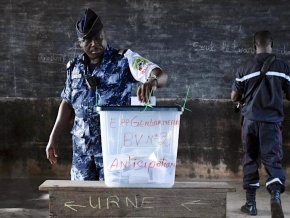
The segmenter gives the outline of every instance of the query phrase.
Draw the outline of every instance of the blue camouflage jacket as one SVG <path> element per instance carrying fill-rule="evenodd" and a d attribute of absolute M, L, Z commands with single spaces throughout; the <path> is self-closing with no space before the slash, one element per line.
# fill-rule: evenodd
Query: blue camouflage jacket
<path fill-rule="evenodd" d="M 100 119 L 95 106 L 120 106 L 129 105 L 134 84 L 138 82 L 132 77 L 127 60 L 123 55 L 119 55 L 117 50 L 108 45 L 103 57 L 102 61 L 99 67 L 92 72 L 88 72 L 96 78 L 99 83 L 96 89 L 90 89 L 86 83 L 85 78 L 85 71 L 84 54 L 77 56 L 73 61 L 68 63 L 67 70 L 67 77 L 65 86 L 60 96 L 74 108 L 75 116 L 74 125 L 71 132 L 75 137 L 84 138 L 86 142 L 84 142 L 88 147 L 92 137 L 100 136 Z"/>

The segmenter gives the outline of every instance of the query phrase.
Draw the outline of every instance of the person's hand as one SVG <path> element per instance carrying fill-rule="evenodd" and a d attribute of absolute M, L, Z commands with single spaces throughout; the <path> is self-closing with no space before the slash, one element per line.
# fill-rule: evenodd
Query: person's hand
<path fill-rule="evenodd" d="M 143 103 L 147 103 L 151 94 L 152 97 L 154 93 L 154 91 L 157 89 L 156 82 L 157 81 L 149 79 L 148 81 L 143 84 L 141 84 L 138 88 L 137 92 L 138 100 Z"/>
<path fill-rule="evenodd" d="M 49 163 L 53 164 L 57 163 L 57 158 L 58 156 L 56 152 L 56 143 L 52 141 L 49 141 L 46 148 L 46 153 L 47 159 L 51 162 Z"/>

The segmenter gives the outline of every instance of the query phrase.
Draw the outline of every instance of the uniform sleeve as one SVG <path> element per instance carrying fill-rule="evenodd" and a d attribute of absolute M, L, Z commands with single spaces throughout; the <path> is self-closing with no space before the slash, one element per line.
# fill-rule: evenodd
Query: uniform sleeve
<path fill-rule="evenodd" d="M 242 78 L 241 67 L 239 68 L 238 69 L 236 73 L 236 77 L 232 85 L 232 91 L 239 92 L 237 93 L 243 94 L 244 90 L 244 82 Z"/>
<path fill-rule="evenodd" d="M 136 80 L 140 82 L 145 83 L 147 79 L 150 75 L 151 71 L 156 68 L 160 68 L 161 69 L 158 65 L 150 61 L 145 58 L 141 57 L 138 53 L 132 52 L 129 48 L 124 55 L 127 58 L 130 70 L 132 75 L 135 79 Z"/>
<path fill-rule="evenodd" d="M 67 76 L 64 89 L 62 90 L 61 94 L 61 98 L 67 102 L 67 103 L 71 104 L 71 77 L 72 79 L 71 75 L 73 68 L 72 63 L 71 61 L 67 63 L 67 68 L 66 73 L 67 71 Z"/>

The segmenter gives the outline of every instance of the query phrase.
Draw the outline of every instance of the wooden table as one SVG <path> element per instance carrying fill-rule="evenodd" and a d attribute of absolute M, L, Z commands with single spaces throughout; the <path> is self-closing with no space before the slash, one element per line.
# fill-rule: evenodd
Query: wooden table
<path fill-rule="evenodd" d="M 80 181 L 58 180 L 48 180 L 39 186 L 39 191 L 48 191 L 50 200 L 49 205 L 50 217 L 56 218 L 77 217 L 167 217 L 184 217 L 209 218 L 226 217 L 226 204 L 227 192 L 233 192 L 236 190 L 225 182 L 176 182 L 172 188 L 115 188 L 107 187 L 104 182 L 96 181 Z"/>

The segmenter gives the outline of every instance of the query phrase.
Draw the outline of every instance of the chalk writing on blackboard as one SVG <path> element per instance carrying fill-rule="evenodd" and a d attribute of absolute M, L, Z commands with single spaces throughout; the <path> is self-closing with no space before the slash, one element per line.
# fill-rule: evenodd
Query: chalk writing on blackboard
<path fill-rule="evenodd" d="M 224 53 L 232 53 L 239 54 L 243 53 L 245 54 L 250 53 L 254 53 L 254 48 L 252 47 L 241 47 L 235 39 L 234 41 L 230 42 L 231 41 L 226 41 L 216 42 L 212 41 L 208 42 L 193 42 L 192 45 L 194 49 L 194 51 L 198 51 L 198 52 L 202 51 L 211 52 L 215 52 L 220 51 Z"/>
<path fill-rule="evenodd" d="M 277 52 L 275 53 L 279 54 L 290 55 L 290 50 L 287 49 L 286 46 L 282 46 L 282 48 L 280 47 L 281 48 L 276 48 Z"/>
<path fill-rule="evenodd" d="M 254 51 L 255 51 L 253 47 L 240 47 L 240 46 L 235 39 L 233 42 L 222 41 L 221 46 L 221 48 L 220 48 L 222 52 L 226 53 L 243 54 L 247 54 L 254 53 Z"/>
<path fill-rule="evenodd" d="M 213 41 L 199 42 L 195 41 L 191 44 L 193 48 L 194 51 L 199 52 L 218 52 L 234 54 L 252 54 L 256 53 L 254 47 L 250 46 L 241 46 L 238 40 L 229 41 L 225 40 L 221 41 L 216 41 L 218 42 Z M 279 54 L 286 55 L 290 55 L 290 50 L 284 45 L 280 46 L 278 46 L 273 48 L 273 52 Z"/>
<path fill-rule="evenodd" d="M 214 52 L 218 49 L 216 45 L 215 46 L 214 42 L 211 41 L 210 43 L 205 43 L 195 42 L 194 41 L 192 45 L 195 51 L 205 51 Z"/>
<path fill-rule="evenodd" d="M 60 54 L 48 53 L 39 53 L 38 56 L 38 62 L 43 63 L 63 63 L 65 60 L 64 56 Z"/>

